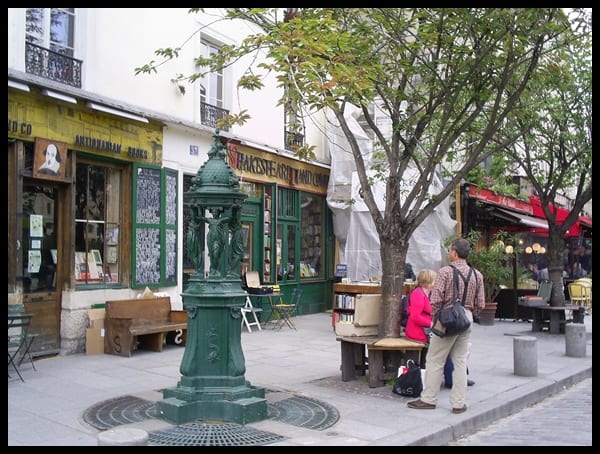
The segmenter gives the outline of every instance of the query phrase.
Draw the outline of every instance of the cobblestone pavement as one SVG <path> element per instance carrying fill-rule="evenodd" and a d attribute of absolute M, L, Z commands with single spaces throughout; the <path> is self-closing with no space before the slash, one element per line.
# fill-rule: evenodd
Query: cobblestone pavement
<path fill-rule="evenodd" d="M 533 406 L 526 408 L 515 414 L 497 421 L 474 434 L 450 443 L 447 446 L 547 446 L 551 445 L 574 446 L 592 446 L 592 379 L 588 378 L 544 400 Z"/>

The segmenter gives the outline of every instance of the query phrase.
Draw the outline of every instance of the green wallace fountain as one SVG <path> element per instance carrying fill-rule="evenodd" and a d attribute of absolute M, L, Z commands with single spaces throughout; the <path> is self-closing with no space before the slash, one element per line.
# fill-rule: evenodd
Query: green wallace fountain
<path fill-rule="evenodd" d="M 157 407 L 160 418 L 178 424 L 199 420 L 218 420 L 245 424 L 266 419 L 268 414 L 264 388 L 253 387 L 245 378 L 245 360 L 241 346 L 241 309 L 244 305 L 246 294 L 241 286 L 240 265 L 243 250 L 242 243 L 241 210 L 247 195 L 240 191 L 239 180 L 226 161 L 226 151 L 216 130 L 213 144 L 208 153 L 208 159 L 200 168 L 192 180 L 192 187 L 184 195 L 184 201 L 190 208 L 192 221 L 184 244 L 195 265 L 195 273 L 191 276 L 188 287 L 182 294 L 184 308 L 188 315 L 188 325 L 186 346 L 180 367 L 181 378 L 176 387 L 165 389 Z M 209 267 L 205 266 L 204 253 L 208 251 Z"/>

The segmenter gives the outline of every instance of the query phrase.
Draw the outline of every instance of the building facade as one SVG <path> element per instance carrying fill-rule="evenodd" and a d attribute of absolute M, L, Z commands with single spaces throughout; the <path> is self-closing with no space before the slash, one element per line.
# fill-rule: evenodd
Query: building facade
<path fill-rule="evenodd" d="M 327 140 L 317 129 L 288 130 L 284 109 L 275 106 L 280 95 L 274 80 L 267 80 L 267 89 L 255 94 L 238 92 L 235 83 L 247 68 L 247 60 L 187 85 L 173 82 L 177 74 L 193 72 L 193 56 L 215 53 L 221 45 L 236 43 L 253 30 L 238 24 L 213 24 L 215 11 L 189 15 L 186 8 L 145 9 L 77 8 L 8 8 L 8 253 L 9 275 L 8 303 L 24 303 L 26 312 L 34 314 L 34 330 L 40 334 L 33 351 L 37 355 L 84 352 L 88 309 L 109 300 L 134 297 L 146 288 L 170 295 L 174 309 L 183 306 L 181 297 L 191 265 L 184 246 L 187 232 L 185 193 L 199 167 L 206 161 L 218 118 L 244 107 L 252 117 L 247 123 L 219 133 L 227 147 L 229 162 L 249 195 L 242 217 L 246 239 L 242 270 L 258 270 L 264 284 L 280 283 L 285 296 L 296 286 L 306 287 L 299 313 L 319 312 L 330 307 L 333 261 L 331 216 L 325 200 L 329 174 Z M 178 59 L 164 64 L 155 75 L 135 75 L 135 69 L 155 59 L 154 49 L 186 42 Z M 306 141 L 316 145 L 317 161 L 309 163 L 297 159 L 291 150 Z"/>

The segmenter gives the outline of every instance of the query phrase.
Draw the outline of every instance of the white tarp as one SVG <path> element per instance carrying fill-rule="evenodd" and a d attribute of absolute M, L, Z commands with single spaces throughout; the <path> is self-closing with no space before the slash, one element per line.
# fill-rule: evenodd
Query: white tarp
<path fill-rule="evenodd" d="M 348 144 L 339 127 L 332 127 L 331 142 L 331 169 L 327 200 L 333 214 L 334 232 L 340 246 L 340 261 L 347 264 L 349 280 L 362 281 L 381 278 L 381 264 L 379 239 L 370 214 L 359 193 L 360 186 L 353 158 Z M 434 211 L 416 230 L 409 240 L 409 248 L 407 254 L 407 262 L 411 263 L 415 273 L 424 268 L 439 269 L 444 263 L 445 257 L 443 243 L 445 239 L 455 233 L 455 221 L 449 217 L 449 202 L 448 198 L 438 206 Z M 351 130 L 355 133 L 368 165 L 372 151 L 372 141 L 353 117 L 348 115 L 347 120 Z M 379 182 L 372 188 L 378 206 L 383 210 L 385 199 L 385 183 Z M 429 190 L 434 195 L 442 189 L 441 179 L 435 182 Z M 408 174 L 404 181 L 410 181 L 412 175 Z"/>

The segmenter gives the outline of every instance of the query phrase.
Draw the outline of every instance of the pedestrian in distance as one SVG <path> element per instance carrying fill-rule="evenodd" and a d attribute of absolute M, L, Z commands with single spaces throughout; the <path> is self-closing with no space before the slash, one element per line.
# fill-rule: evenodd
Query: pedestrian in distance
<path fill-rule="evenodd" d="M 407 262 L 405 264 L 404 279 L 407 281 L 412 281 L 416 280 L 416 277 L 411 263 Z"/>
<path fill-rule="evenodd" d="M 456 335 L 440 337 L 436 335 L 431 336 L 426 358 L 426 364 L 425 387 L 420 399 L 414 400 L 407 403 L 409 408 L 418 409 L 436 409 L 446 358 L 450 355 L 454 364 L 453 379 L 453 385 L 450 394 L 450 402 L 453 414 L 460 414 L 467 410 L 465 399 L 467 384 L 467 358 L 472 328 L 472 324 L 466 331 Z M 448 249 L 450 265 L 442 267 L 438 272 L 430 294 L 433 317 L 441 309 L 452 305 L 456 297 L 454 287 L 454 267 L 458 270 L 466 280 L 470 270 L 467 260 L 470 249 L 469 242 L 463 238 L 456 238 L 451 243 Z M 463 295 L 466 286 L 466 294 L 464 305 L 467 316 L 472 322 L 474 315 L 478 317 L 480 312 L 485 306 L 485 298 L 482 273 L 475 269 L 472 277 L 466 281 L 458 278 L 458 296 Z"/>

